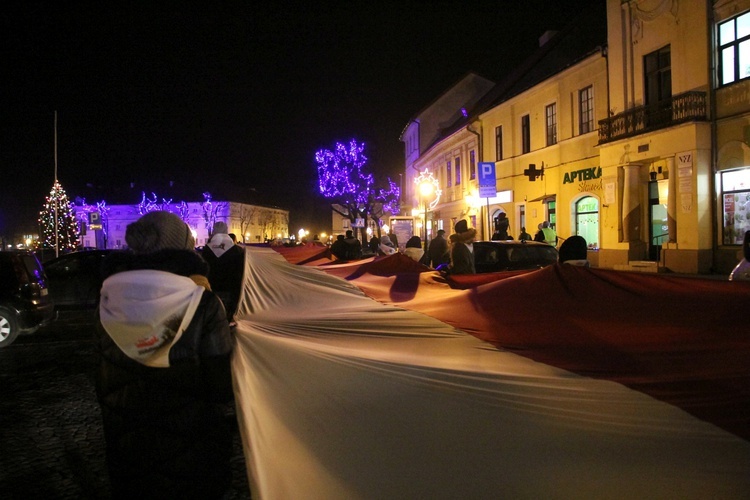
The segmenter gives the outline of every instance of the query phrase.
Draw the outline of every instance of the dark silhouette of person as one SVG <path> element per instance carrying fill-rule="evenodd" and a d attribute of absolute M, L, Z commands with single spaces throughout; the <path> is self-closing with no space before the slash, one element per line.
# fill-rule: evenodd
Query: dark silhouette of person
<path fill-rule="evenodd" d="M 494 222 L 494 232 L 491 240 L 508 240 L 509 221 L 505 212 L 500 212 Z"/>
<path fill-rule="evenodd" d="M 345 236 L 339 233 L 330 248 L 333 255 L 339 260 L 347 260 L 346 247 L 346 243 L 344 242 Z"/>
<path fill-rule="evenodd" d="M 436 236 L 430 241 L 428 249 L 429 263 L 433 268 L 437 268 L 439 265 L 447 263 L 450 261 L 449 247 L 447 239 L 445 237 L 445 230 L 441 229 L 437 231 Z"/>
<path fill-rule="evenodd" d="M 209 265 L 209 273 L 208 277 L 211 288 L 221 299 L 225 306 L 228 320 L 233 323 L 241 292 L 244 273 L 244 250 L 233 242 L 227 231 L 226 223 L 219 221 L 214 224 L 212 235 L 202 251 L 202 256 Z"/>
<path fill-rule="evenodd" d="M 361 243 L 358 239 L 354 237 L 353 232 L 354 231 L 348 230 L 346 232 L 346 236 L 344 240 L 346 251 L 346 260 L 356 260 L 362 258 L 362 247 Z"/>
<path fill-rule="evenodd" d="M 189 227 L 176 214 L 155 210 L 127 226 L 125 239 L 130 249 L 111 253 L 104 261 L 103 272 L 106 279 L 102 287 L 97 330 L 99 359 L 96 387 L 97 397 L 101 410 L 112 497 L 118 499 L 157 498 L 224 498 L 231 485 L 232 428 L 227 417 L 227 406 L 233 403 L 232 375 L 230 362 L 235 343 L 221 300 L 209 289 L 207 264 L 195 250 L 195 242 Z"/>
<path fill-rule="evenodd" d="M 477 232 L 475 228 L 469 228 L 466 220 L 459 220 L 455 226 L 455 233 L 450 236 L 451 245 L 450 258 L 451 259 L 450 270 L 451 274 L 476 274 L 473 250 L 473 243 L 476 237 Z"/>
<path fill-rule="evenodd" d="M 575 235 L 566 239 L 561 245 L 559 249 L 559 262 L 574 265 L 589 267 L 589 262 L 587 259 L 587 241 L 581 236 Z"/>

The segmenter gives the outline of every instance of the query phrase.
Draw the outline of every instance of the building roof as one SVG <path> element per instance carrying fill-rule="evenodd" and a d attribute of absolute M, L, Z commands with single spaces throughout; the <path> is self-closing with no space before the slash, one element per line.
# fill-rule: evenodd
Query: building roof
<path fill-rule="evenodd" d="M 503 79 L 490 90 L 467 112 L 465 116 L 461 116 L 449 126 L 442 129 L 441 134 L 425 150 L 469 124 L 481 114 L 512 98 L 570 67 L 593 54 L 604 49 L 607 43 L 606 2 L 599 0 L 593 0 L 588 8 L 583 10 L 564 28 L 558 32 L 545 32 L 540 38 L 541 46 L 518 66 L 505 75 Z"/>

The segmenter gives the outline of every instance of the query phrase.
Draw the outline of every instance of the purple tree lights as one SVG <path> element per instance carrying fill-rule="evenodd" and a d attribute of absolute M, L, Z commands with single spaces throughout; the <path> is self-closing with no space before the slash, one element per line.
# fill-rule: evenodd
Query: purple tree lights
<path fill-rule="evenodd" d="M 316 152 L 315 159 L 317 166 L 320 193 L 331 202 L 332 210 L 349 219 L 353 227 L 356 220 L 369 218 L 375 221 L 380 232 L 380 220 L 386 213 L 397 214 L 400 194 L 399 186 L 388 178 L 388 188 L 376 189 L 373 175 L 365 170 L 368 158 L 363 154 L 364 144 L 352 139 L 347 146 L 337 142 L 333 150 L 323 149 Z M 361 230 L 364 239 L 364 226 Z"/>

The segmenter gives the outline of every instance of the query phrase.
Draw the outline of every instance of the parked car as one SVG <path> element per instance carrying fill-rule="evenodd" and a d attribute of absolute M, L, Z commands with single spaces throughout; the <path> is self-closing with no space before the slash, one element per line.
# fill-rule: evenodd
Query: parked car
<path fill-rule="evenodd" d="M 103 279 L 101 271 L 103 259 L 114 250 L 85 250 L 65 254 L 45 262 L 44 269 L 48 279 L 49 291 L 51 297 L 57 311 L 76 310 L 92 310 L 96 308 Z"/>
<path fill-rule="evenodd" d="M 42 325 L 52 320 L 54 316 L 54 305 L 50 298 L 45 275 L 42 265 L 33 253 L 26 251 L 0 251 L 0 348 L 6 347 L 12 343 L 20 333 L 33 333 Z"/>
<path fill-rule="evenodd" d="M 544 267 L 558 262 L 558 252 L 556 248 L 548 244 L 534 241 L 502 240 L 498 241 L 476 241 L 473 245 L 476 271 L 480 273 L 536 269 Z"/>

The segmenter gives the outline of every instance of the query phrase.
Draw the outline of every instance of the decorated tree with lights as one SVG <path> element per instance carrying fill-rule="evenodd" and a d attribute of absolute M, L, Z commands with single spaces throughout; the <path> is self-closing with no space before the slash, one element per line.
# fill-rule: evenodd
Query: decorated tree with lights
<path fill-rule="evenodd" d="M 315 157 L 317 165 L 319 188 L 322 195 L 331 201 L 331 207 L 333 211 L 349 219 L 354 227 L 355 220 L 371 218 L 377 222 L 378 232 L 380 228 L 379 220 L 386 212 L 398 213 L 398 199 L 400 194 L 398 186 L 388 178 L 388 189 L 376 189 L 373 175 L 365 170 L 368 159 L 364 154 L 364 144 L 352 139 L 347 146 L 337 142 L 333 150 L 323 149 L 316 152 Z M 363 241 L 366 239 L 365 228 L 361 226 L 360 230 Z"/>
<path fill-rule="evenodd" d="M 42 233 L 43 247 L 61 250 L 68 249 L 75 249 L 78 244 L 78 227 L 72 203 L 68 199 L 67 195 L 60 183 L 56 180 L 49 195 L 46 199 L 44 206 L 40 213 L 39 221 Z"/>

